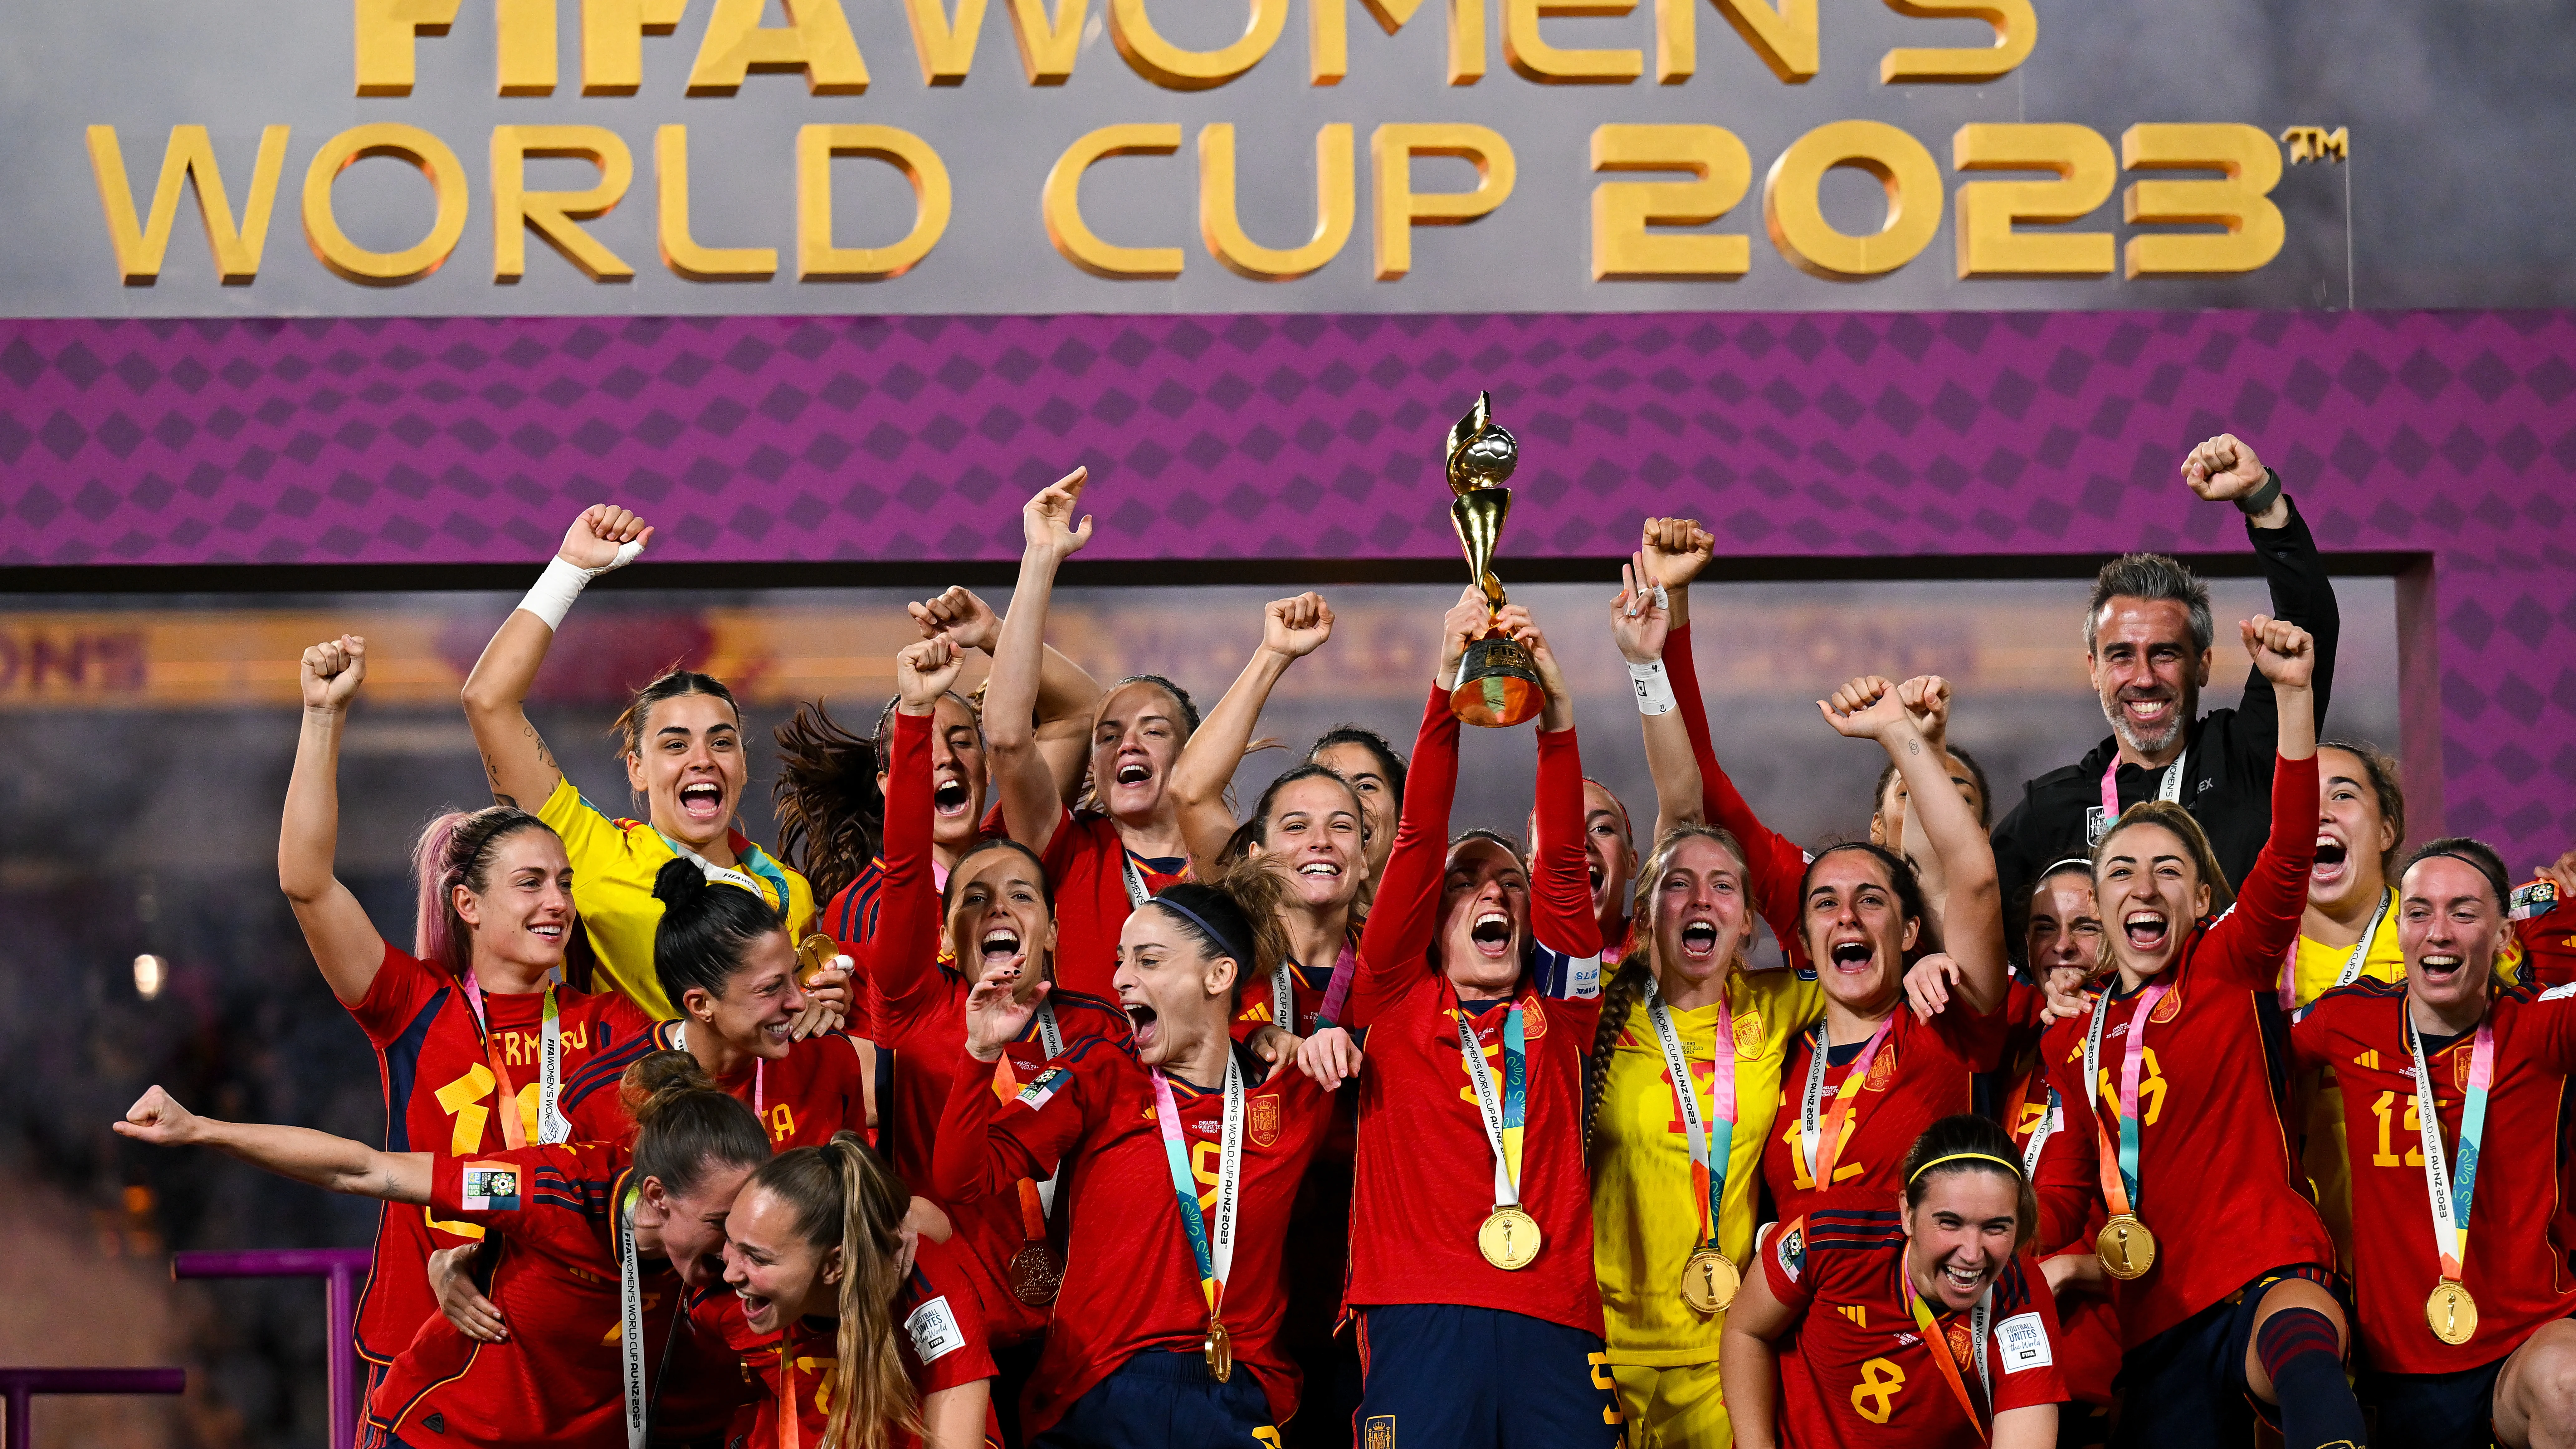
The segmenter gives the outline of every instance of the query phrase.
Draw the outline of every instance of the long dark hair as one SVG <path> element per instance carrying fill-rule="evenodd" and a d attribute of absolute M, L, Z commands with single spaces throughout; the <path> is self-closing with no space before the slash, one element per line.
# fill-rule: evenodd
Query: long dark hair
<path fill-rule="evenodd" d="M 1400 811 L 1405 786 L 1407 767 L 1405 760 L 1385 737 L 1376 731 L 1354 723 L 1342 723 L 1319 736 L 1310 747 L 1305 757 L 1310 764 L 1326 749 L 1343 744 L 1357 745 L 1375 758 Z"/>
<path fill-rule="evenodd" d="M 1345 777 L 1326 766 L 1306 762 L 1282 773 L 1265 788 L 1253 807 L 1220 850 L 1217 861 L 1220 867 L 1230 867 L 1234 861 L 1248 856 L 1255 845 L 1268 846 L 1269 818 L 1279 793 L 1288 786 L 1310 779 L 1328 779 L 1341 786 L 1349 795 L 1362 838 L 1363 856 L 1369 840 L 1367 813 L 1355 786 Z M 1354 898 L 1350 917 L 1355 926 L 1365 918 Z"/>
<path fill-rule="evenodd" d="M 845 889 L 881 847 L 886 802 L 875 781 L 882 761 L 886 760 L 886 717 L 895 705 L 888 701 L 873 738 L 856 736 L 833 720 L 820 700 L 800 704 L 792 717 L 774 730 L 780 772 L 773 788 L 773 805 L 778 824 L 778 857 L 807 876 L 817 902 L 829 902 Z"/>
<path fill-rule="evenodd" d="M 672 1196 L 687 1197 L 698 1185 L 709 1166 L 757 1167 L 770 1161 L 770 1138 L 748 1104 L 716 1087 L 695 1059 L 683 1051 L 656 1051 L 638 1058 L 623 1073 L 620 1083 L 621 1098 L 638 1126 L 631 1158 L 636 1179 L 656 1178 Z"/>
<path fill-rule="evenodd" d="M 662 866 L 655 877 L 654 896 L 664 907 L 654 937 L 654 970 L 665 996 L 676 1008 L 691 987 L 721 998 L 749 947 L 763 936 L 784 929 L 784 918 L 759 894 L 730 884 L 709 881 L 696 861 L 676 856 Z"/>
<path fill-rule="evenodd" d="M 1812 962 L 1815 954 L 1808 937 L 1805 903 L 1816 874 L 1826 860 L 1836 853 L 1858 851 L 1874 857 L 1886 872 L 1899 903 L 1900 921 L 1923 921 L 1927 916 L 1926 902 L 1918 879 L 1910 863 L 1897 853 L 1877 844 L 1865 841 L 1846 841 L 1827 846 L 1813 857 L 1802 877 L 1798 898 L 1801 917 L 1799 929 L 1800 943 Z M 1900 981 L 1908 961 L 1899 961 L 1896 968 Z M 1916 948 L 1921 949 L 1924 943 L 1918 934 Z"/>
<path fill-rule="evenodd" d="M 452 975 L 460 975 L 471 967 L 472 933 L 455 910 L 454 889 L 461 884 L 478 896 L 488 889 L 490 868 L 501 842 L 525 830 L 553 831 L 538 816 L 511 805 L 494 805 L 476 811 L 447 811 L 429 821 L 415 842 L 412 861 L 418 894 L 413 956 Z"/>
<path fill-rule="evenodd" d="M 900 1226 L 910 1204 L 907 1186 L 885 1161 L 853 1133 L 843 1129 L 824 1146 L 794 1148 L 763 1163 L 751 1181 L 794 1210 L 796 1234 L 817 1249 L 842 1249 L 835 1361 L 823 1449 L 888 1449 L 898 1428 L 917 1436 L 921 1428 L 918 1400 L 899 1353 L 892 1302 L 902 1282 Z"/>

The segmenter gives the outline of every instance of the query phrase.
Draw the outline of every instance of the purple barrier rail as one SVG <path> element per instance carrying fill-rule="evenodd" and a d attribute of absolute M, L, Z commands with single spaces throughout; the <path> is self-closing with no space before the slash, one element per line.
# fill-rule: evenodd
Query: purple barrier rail
<path fill-rule="evenodd" d="M 348 1449 L 355 1443 L 362 1373 L 355 1349 L 354 1324 L 356 1285 L 370 1267 L 373 1255 L 369 1249 L 281 1249 L 230 1251 L 186 1251 L 173 1254 L 173 1279 L 294 1277 L 319 1276 L 326 1279 L 328 1387 L 331 1433 L 328 1449 Z"/>
<path fill-rule="evenodd" d="M 184 1392 L 185 1372 L 182 1368 L 0 1367 L 0 1393 L 6 1394 L 6 1449 L 31 1449 L 32 1398 L 37 1395 L 174 1395 Z"/>

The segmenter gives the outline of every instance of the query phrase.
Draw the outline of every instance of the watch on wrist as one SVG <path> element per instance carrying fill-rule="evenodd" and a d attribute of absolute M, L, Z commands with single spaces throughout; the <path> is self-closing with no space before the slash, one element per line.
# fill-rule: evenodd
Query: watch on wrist
<path fill-rule="evenodd" d="M 2233 500 L 2236 506 L 2249 518 L 2259 517 L 2270 509 L 2283 493 L 2282 484 L 2276 472 L 2267 467 L 2264 481 L 2252 491 Z"/>

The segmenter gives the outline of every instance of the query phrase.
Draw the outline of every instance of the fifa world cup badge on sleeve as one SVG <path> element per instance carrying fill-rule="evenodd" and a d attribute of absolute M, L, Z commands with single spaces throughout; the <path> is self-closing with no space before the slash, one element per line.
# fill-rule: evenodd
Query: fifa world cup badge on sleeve
<path fill-rule="evenodd" d="M 462 1169 L 461 1208 L 467 1212 L 517 1211 L 520 1206 L 520 1170 L 516 1164 L 505 1162 L 469 1162 Z"/>

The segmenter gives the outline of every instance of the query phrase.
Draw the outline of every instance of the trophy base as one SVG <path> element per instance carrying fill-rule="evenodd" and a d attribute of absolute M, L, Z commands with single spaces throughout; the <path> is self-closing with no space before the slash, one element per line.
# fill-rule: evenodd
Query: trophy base
<path fill-rule="evenodd" d="M 1528 649 L 1509 637 L 1494 636 L 1472 642 L 1464 653 L 1457 682 L 1450 695 L 1451 710 L 1465 723 L 1481 727 L 1498 728 L 1516 726 L 1539 715 L 1546 698 Z"/>

